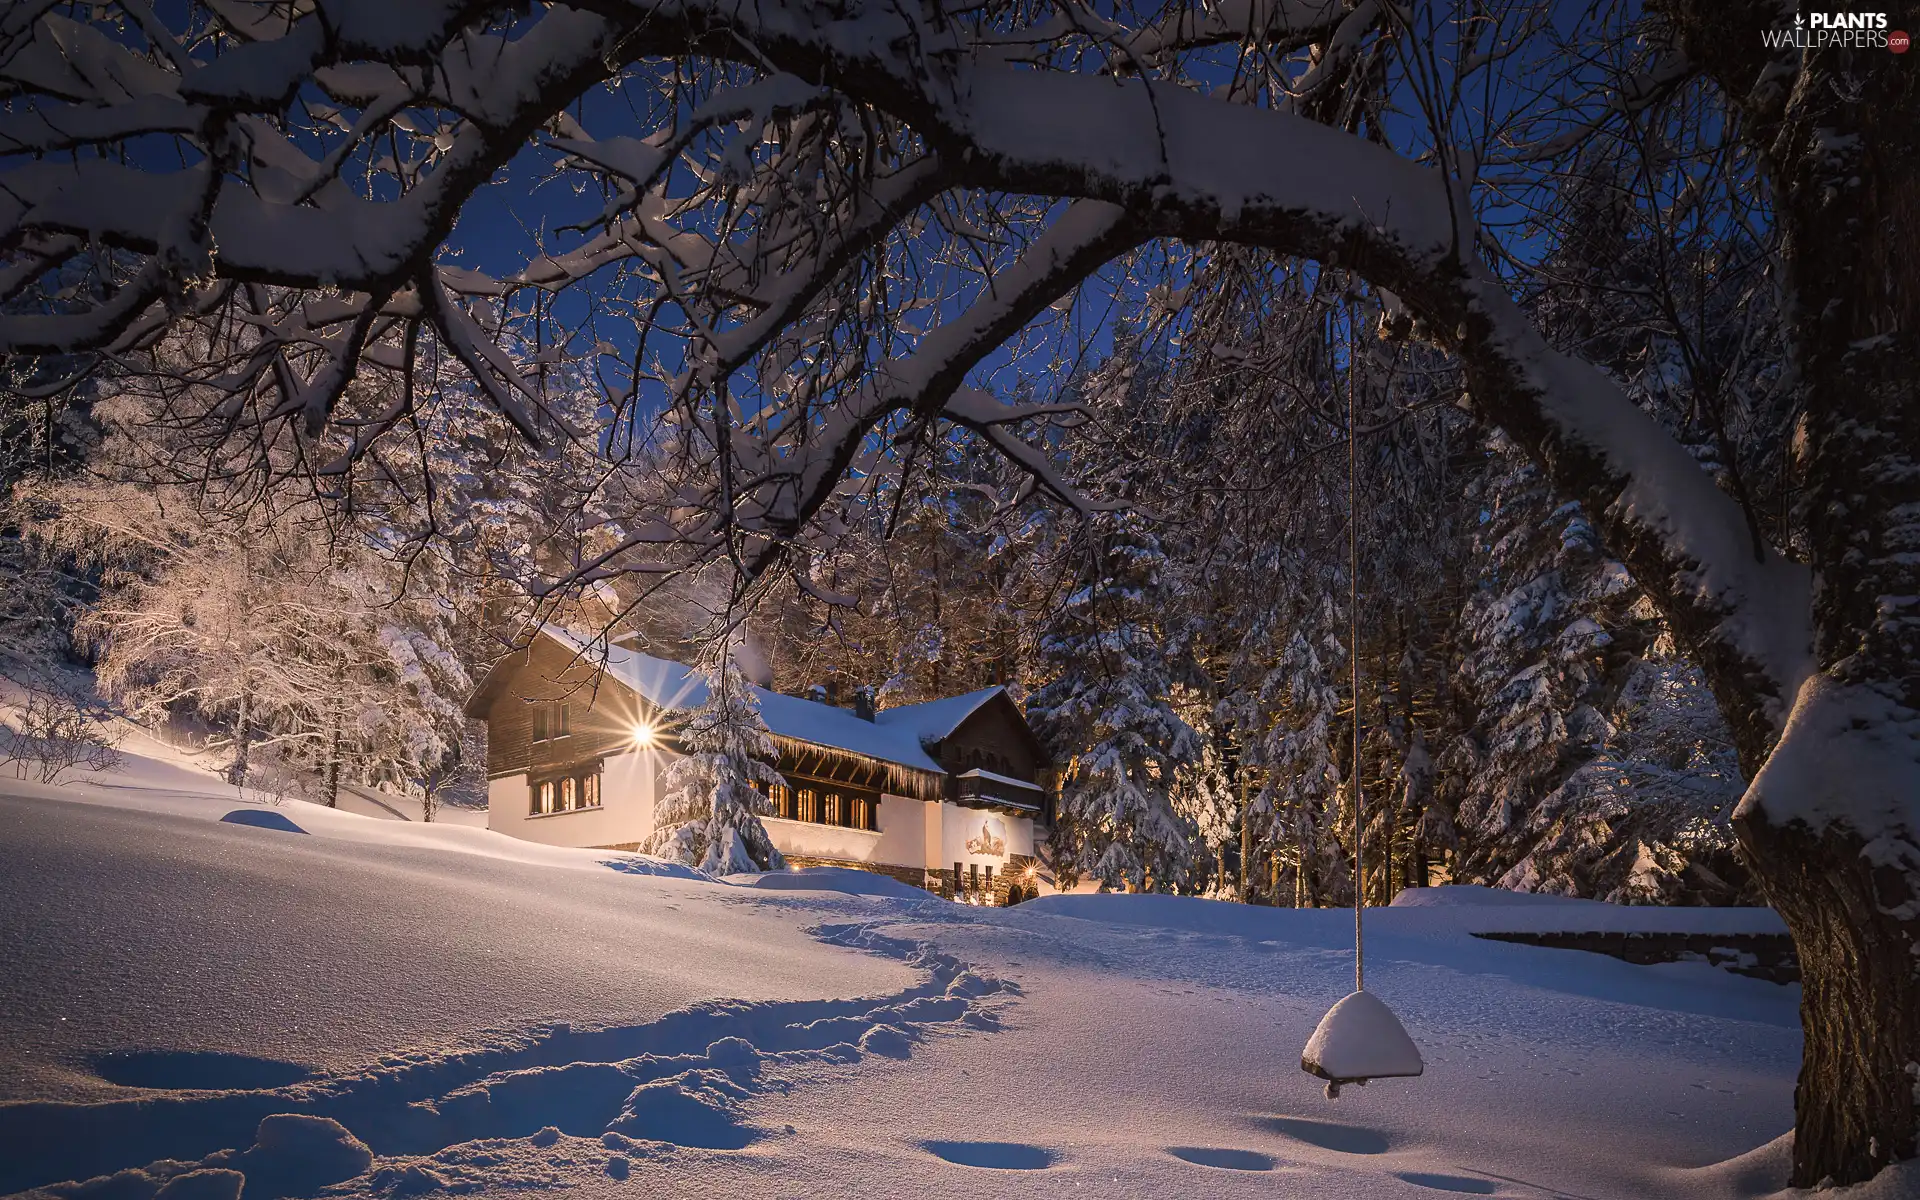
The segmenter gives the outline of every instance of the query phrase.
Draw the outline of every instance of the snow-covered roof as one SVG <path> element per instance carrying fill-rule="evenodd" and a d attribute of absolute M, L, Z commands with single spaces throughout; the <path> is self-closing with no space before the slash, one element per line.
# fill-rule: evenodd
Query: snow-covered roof
<path fill-rule="evenodd" d="M 973 703 L 947 728 L 957 724 L 998 688 L 979 693 L 890 710 L 871 723 L 849 710 L 754 687 L 764 721 L 773 734 L 814 745 L 846 751 L 933 774 L 946 774 L 942 767 L 924 750 L 921 729 L 948 718 L 943 711 L 930 722 L 915 718 L 889 722 L 886 717 L 973 699 Z M 708 689 L 699 675 L 684 664 L 648 655 L 628 646 L 615 645 L 606 650 L 605 672 L 659 709 L 687 710 L 705 702 Z M 598 656 L 586 650 L 586 643 L 550 626 L 541 631 L 590 663 Z"/>
<path fill-rule="evenodd" d="M 884 710 L 876 714 L 875 722 L 880 725 L 912 731 L 922 745 L 942 741 L 993 697 L 1004 693 L 1004 687 L 994 686 L 966 694 Z"/>

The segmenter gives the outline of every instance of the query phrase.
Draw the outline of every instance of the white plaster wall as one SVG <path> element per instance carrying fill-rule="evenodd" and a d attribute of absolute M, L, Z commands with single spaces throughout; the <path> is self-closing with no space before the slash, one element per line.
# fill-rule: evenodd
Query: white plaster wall
<path fill-rule="evenodd" d="M 878 817 L 880 838 L 873 851 L 875 862 L 911 868 L 924 868 L 929 865 L 925 857 L 927 845 L 925 828 L 929 811 L 935 807 L 921 800 L 883 794 Z"/>
<path fill-rule="evenodd" d="M 926 815 L 933 806 L 913 799 L 883 794 L 878 819 L 879 831 L 869 831 L 768 817 L 763 821 L 775 846 L 785 854 L 924 869 L 927 843 Z"/>
<path fill-rule="evenodd" d="M 923 802 L 922 819 L 923 860 L 929 869 L 943 869 L 950 860 L 943 859 L 944 849 L 943 821 L 945 805 L 940 802 Z"/>
<path fill-rule="evenodd" d="M 601 808 L 531 816 L 528 776 L 522 775 L 490 781 L 488 828 L 512 836 L 547 845 L 586 847 L 641 843 L 650 836 L 661 774 L 675 755 L 662 750 L 646 750 L 610 757 L 602 763 Z"/>
<path fill-rule="evenodd" d="M 1011 855 L 1034 855 L 1032 819 L 941 802 L 940 809 L 941 852 L 936 864 L 951 869 L 952 863 L 979 864 L 983 868 L 992 864 L 997 877 L 1005 870 Z M 967 840 L 979 835 L 983 822 L 998 821 L 995 833 L 1006 841 L 1006 854 L 986 855 L 969 852 L 966 847 Z"/>
<path fill-rule="evenodd" d="M 530 806 L 530 791 L 527 777 L 525 774 L 488 780 L 488 829 L 513 834 L 509 825 L 515 813 L 524 817 Z"/>
<path fill-rule="evenodd" d="M 783 854 L 835 859 L 862 863 L 882 861 L 876 857 L 875 850 L 882 837 L 880 833 L 850 828 L 766 817 L 763 822 L 773 843 Z"/>
<path fill-rule="evenodd" d="M 775 846 L 785 854 L 915 868 L 950 866 L 954 860 L 994 865 L 997 873 L 1005 868 L 1006 858 L 966 854 L 963 842 L 978 832 L 982 811 L 883 794 L 876 832 L 766 817 L 764 823 Z M 601 809 L 531 816 L 528 776 L 522 775 L 489 781 L 489 829 L 543 844 L 580 847 L 643 843 L 650 836 L 663 773 L 675 755 L 666 751 L 647 750 L 607 758 L 603 764 Z M 1009 853 L 1032 854 L 1031 821 L 991 814 L 1005 824 Z"/>

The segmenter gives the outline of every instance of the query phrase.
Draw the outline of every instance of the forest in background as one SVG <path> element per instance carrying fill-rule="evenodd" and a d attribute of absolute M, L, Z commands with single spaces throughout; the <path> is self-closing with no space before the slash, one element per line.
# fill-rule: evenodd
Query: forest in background
<path fill-rule="evenodd" d="M 703 464 L 679 449 L 671 413 L 646 423 L 598 402 L 588 362 L 514 337 L 512 311 L 495 311 L 502 339 L 546 396 L 544 446 L 508 435 L 461 402 L 474 386 L 428 348 L 407 370 L 440 398 L 376 456 L 377 471 L 314 475 L 297 446 L 241 445 L 209 461 L 192 422 L 207 402 L 190 366 L 223 353 L 219 327 L 188 326 L 155 352 L 179 370 L 97 380 L 88 402 L 46 419 L 18 405 L 6 431 L 8 672 L 56 698 L 68 692 L 44 666 L 67 657 L 96 666 L 100 699 L 149 723 L 198 722 L 243 781 L 255 753 L 310 774 L 329 803 L 341 778 L 474 803 L 480 745 L 459 712 L 467 689 L 535 620 L 558 619 L 591 636 L 639 630 L 654 651 L 693 662 L 731 619 L 745 623 L 757 675 L 782 691 L 874 689 L 883 708 L 1003 683 L 1025 707 L 1055 756 L 1060 797 L 1052 857 L 1063 878 L 1304 906 L 1351 903 L 1356 676 L 1371 903 L 1437 878 L 1634 903 L 1750 903 L 1759 898 L 1735 854 L 1729 816 L 1744 787 L 1731 738 L 1701 675 L 1578 503 L 1560 501 L 1516 445 L 1475 421 L 1458 366 L 1431 348 L 1397 298 L 1340 271 L 1233 247 L 1192 247 L 1139 273 L 1181 280 L 1144 290 L 1022 385 L 1031 399 L 1072 412 L 1039 439 L 1058 477 L 1106 502 L 1092 512 L 1065 507 L 962 429 L 926 437 L 795 550 L 795 565 L 739 596 L 711 561 L 640 575 L 599 568 L 698 487 Z M 1559 344 L 1602 365 L 1668 428 L 1769 538 L 1780 537 L 1793 479 L 1768 245 L 1753 223 L 1690 217 L 1688 209 L 1732 200 L 1746 168 L 1675 103 L 1628 138 L 1599 140 L 1529 218 L 1528 236 L 1550 247 L 1526 282 L 1528 309 Z"/>

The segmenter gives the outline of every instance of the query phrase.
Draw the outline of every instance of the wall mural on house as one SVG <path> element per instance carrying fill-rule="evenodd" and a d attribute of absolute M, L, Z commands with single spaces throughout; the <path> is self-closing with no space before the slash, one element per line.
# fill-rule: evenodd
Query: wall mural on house
<path fill-rule="evenodd" d="M 1004 857 L 1006 853 L 1005 824 L 997 818 L 989 817 L 984 820 L 979 834 L 967 840 L 966 848 L 969 853 L 983 855 Z"/>

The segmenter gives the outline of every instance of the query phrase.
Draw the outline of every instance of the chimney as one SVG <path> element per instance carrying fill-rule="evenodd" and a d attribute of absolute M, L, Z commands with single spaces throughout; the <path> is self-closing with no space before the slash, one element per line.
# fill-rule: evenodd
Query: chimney
<path fill-rule="evenodd" d="M 816 683 L 808 687 L 805 692 L 805 698 L 813 703 L 824 704 L 829 704 L 829 694 L 827 688 L 823 685 Z"/>
<path fill-rule="evenodd" d="M 875 721 L 875 713 L 874 692 L 871 687 L 863 685 L 855 689 L 853 696 L 853 710 L 856 716 L 869 722 Z"/>

